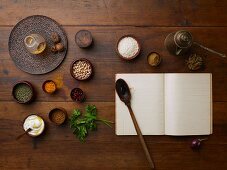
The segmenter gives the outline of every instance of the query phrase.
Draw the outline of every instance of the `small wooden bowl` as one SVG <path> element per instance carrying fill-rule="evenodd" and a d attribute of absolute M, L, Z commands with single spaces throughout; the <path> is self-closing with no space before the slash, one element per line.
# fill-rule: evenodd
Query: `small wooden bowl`
<path fill-rule="evenodd" d="M 86 48 L 90 46 L 92 44 L 93 40 L 91 32 L 87 30 L 81 30 L 77 32 L 75 36 L 75 41 L 77 45 L 81 48 Z"/>
<path fill-rule="evenodd" d="M 56 92 L 57 88 L 57 87 L 56 83 L 52 80 L 48 80 L 44 81 L 44 83 L 42 84 L 42 88 L 45 93 L 52 94 L 55 92 Z M 45 88 L 45 84 L 47 83 L 50 82 L 54 83 L 55 87 L 55 90 L 52 92 L 51 93 L 46 91 Z"/>
<path fill-rule="evenodd" d="M 34 115 L 38 116 L 43 120 L 44 124 L 44 126 L 42 132 L 38 135 L 34 135 L 27 133 L 25 133 L 29 136 L 33 137 L 37 137 L 43 134 L 43 133 L 45 129 L 45 122 L 43 118 L 39 115 L 35 114 L 31 114 L 29 115 L 24 118 L 22 127 L 24 131 L 25 131 L 23 126 L 26 119 L 30 116 Z"/>
<path fill-rule="evenodd" d="M 85 97 L 86 97 L 82 89 L 78 88 L 74 88 L 73 90 L 72 88 L 70 95 L 72 99 L 73 100 L 77 102 L 81 102 L 85 101 Z M 80 100 L 75 98 L 73 94 L 75 91 L 78 91 L 82 93 L 81 98 Z"/>
<path fill-rule="evenodd" d="M 48 116 L 50 121 L 57 125 L 60 125 L 64 123 L 67 117 L 67 112 L 64 108 L 60 107 L 58 107 L 53 109 L 49 112 Z M 58 122 L 57 121 L 53 119 L 54 113 L 56 117 L 56 114 L 60 114 L 58 115 L 61 116 L 62 120 Z"/>
<path fill-rule="evenodd" d="M 77 80 L 80 81 L 89 80 L 93 74 L 93 68 L 92 63 L 88 60 L 84 58 L 79 58 L 81 59 L 78 59 L 72 62 L 70 68 L 70 72 L 72 77 Z M 78 62 L 79 61 L 84 61 L 88 63 L 89 64 L 91 68 L 91 72 L 89 76 L 85 79 L 80 79 L 74 75 L 73 71 L 73 67 L 76 62 Z"/>
<path fill-rule="evenodd" d="M 18 103 L 23 104 L 27 104 L 33 101 L 35 97 L 35 92 L 33 87 L 31 83 L 27 81 L 19 81 L 21 82 L 16 82 L 18 83 L 14 84 L 12 91 L 12 95 L 13 97 Z M 16 98 L 16 97 L 14 93 L 15 93 L 16 88 L 20 85 L 23 84 L 29 86 L 30 90 L 31 88 L 32 94 L 29 100 L 25 101 L 26 102 L 20 101 Z"/>
<path fill-rule="evenodd" d="M 122 59 L 127 60 L 131 60 L 137 57 L 139 54 L 141 50 L 141 46 L 139 42 L 135 36 L 128 34 L 130 35 L 125 35 L 120 38 L 117 42 L 116 47 L 116 51 L 117 53 Z M 138 48 L 139 48 L 136 54 L 133 56 L 129 58 L 124 57 L 119 53 L 118 48 L 119 42 L 124 38 L 126 37 L 131 37 L 136 40 L 138 44 Z"/>
<path fill-rule="evenodd" d="M 147 56 L 147 61 L 149 65 L 154 67 L 159 65 L 161 63 L 162 59 L 160 55 L 158 54 L 160 53 L 154 52 L 150 52 Z M 156 63 L 149 63 L 149 58 L 151 54 L 157 55 L 159 57 L 159 61 Z"/>

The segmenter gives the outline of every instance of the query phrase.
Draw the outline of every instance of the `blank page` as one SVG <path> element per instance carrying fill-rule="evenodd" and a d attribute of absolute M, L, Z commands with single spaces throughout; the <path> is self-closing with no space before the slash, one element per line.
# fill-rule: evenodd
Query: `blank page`
<path fill-rule="evenodd" d="M 196 73 L 192 74 L 173 74 L 165 74 L 165 131 L 167 135 L 206 135 L 212 133 L 212 91 L 211 93 L 212 87 L 211 74 L 207 73 L 203 73 L 199 74 Z"/>
<path fill-rule="evenodd" d="M 116 74 L 116 80 L 120 78 L 124 79 L 128 84 L 132 95 L 131 104 L 136 118 L 143 135 L 163 135 L 164 133 L 164 92 L 163 94 L 164 88 L 164 74 Z M 116 112 L 115 116 L 116 120 L 116 135 L 137 135 L 129 112 L 126 105 L 122 102 L 116 92 L 114 97 L 116 97 L 115 101 Z"/>

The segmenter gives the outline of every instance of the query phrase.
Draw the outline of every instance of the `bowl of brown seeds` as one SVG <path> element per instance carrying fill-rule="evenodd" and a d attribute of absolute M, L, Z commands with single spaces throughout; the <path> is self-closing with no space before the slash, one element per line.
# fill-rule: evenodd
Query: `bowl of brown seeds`
<path fill-rule="evenodd" d="M 50 111 L 48 115 L 49 118 L 51 122 L 52 122 L 57 125 L 60 125 L 64 123 L 67 117 L 67 112 L 64 108 L 60 107 L 56 108 L 55 108 Z"/>
<path fill-rule="evenodd" d="M 88 80 L 92 75 L 93 73 L 93 69 L 92 65 L 90 61 L 84 58 L 79 58 L 81 59 L 78 59 L 72 62 L 70 69 L 71 74 L 74 79 L 75 77 L 75 79 L 80 81 L 84 80 Z"/>

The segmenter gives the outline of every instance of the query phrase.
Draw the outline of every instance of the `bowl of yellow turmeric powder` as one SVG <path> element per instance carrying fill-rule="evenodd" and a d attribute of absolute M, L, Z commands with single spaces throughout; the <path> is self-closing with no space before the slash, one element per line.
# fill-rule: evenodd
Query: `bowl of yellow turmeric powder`
<path fill-rule="evenodd" d="M 47 80 L 43 83 L 42 87 L 43 91 L 49 94 L 50 94 L 54 93 L 57 89 L 57 87 L 54 81 L 52 80 Z"/>

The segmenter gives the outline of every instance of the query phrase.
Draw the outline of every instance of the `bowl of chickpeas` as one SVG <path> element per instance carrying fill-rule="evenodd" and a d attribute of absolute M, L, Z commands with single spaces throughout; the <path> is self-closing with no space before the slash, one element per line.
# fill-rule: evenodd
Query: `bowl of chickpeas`
<path fill-rule="evenodd" d="M 93 73 L 93 67 L 90 61 L 84 58 L 79 58 L 81 59 L 78 59 L 72 62 L 71 67 L 71 71 L 70 69 L 71 75 L 71 76 L 77 80 L 81 81 L 90 79 Z"/>

